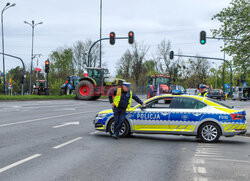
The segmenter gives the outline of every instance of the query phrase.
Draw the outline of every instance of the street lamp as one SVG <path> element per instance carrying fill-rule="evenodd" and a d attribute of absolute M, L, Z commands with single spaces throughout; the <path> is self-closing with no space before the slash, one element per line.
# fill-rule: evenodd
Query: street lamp
<path fill-rule="evenodd" d="M 102 39 L 102 0 L 100 0 L 100 39 Z M 102 41 L 100 41 L 100 51 L 99 49 L 100 53 L 99 51 L 100 55 L 100 61 L 99 65 L 101 68 L 102 60 L 102 51 L 101 53 L 102 47 Z"/>
<path fill-rule="evenodd" d="M 35 22 L 33 19 L 31 23 L 29 23 L 26 21 L 24 21 L 24 23 L 30 25 L 32 28 L 32 41 L 31 56 L 31 66 L 30 81 L 30 94 L 32 94 L 32 75 L 33 61 L 34 57 L 33 53 L 34 39 L 34 30 L 35 26 L 40 25 L 38 24 L 43 24 L 43 22 L 38 22 L 40 23 L 35 24 Z"/>
<path fill-rule="evenodd" d="M 2 53 L 3 57 L 3 66 L 4 82 L 4 93 L 6 96 L 6 92 L 5 77 L 6 77 L 5 74 L 5 63 L 4 48 L 4 38 L 3 23 L 3 15 L 4 11 L 11 7 L 13 7 L 17 4 L 13 3 L 11 4 L 8 2 L 2 10 L 1 15 L 1 20 L 2 36 L 2 51 L 3 55 Z"/>

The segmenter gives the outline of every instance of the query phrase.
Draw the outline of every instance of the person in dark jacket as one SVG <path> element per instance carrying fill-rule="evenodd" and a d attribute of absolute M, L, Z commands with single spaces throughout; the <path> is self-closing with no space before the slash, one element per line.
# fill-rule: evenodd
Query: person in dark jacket
<path fill-rule="evenodd" d="M 118 84 L 119 87 L 116 89 L 109 93 L 109 99 L 110 103 L 112 106 L 114 114 L 114 134 L 111 136 L 117 139 L 119 138 L 119 133 L 121 129 L 126 116 L 126 109 L 128 109 L 130 108 L 132 99 L 133 99 L 137 102 L 142 105 L 146 105 L 129 89 L 129 84 L 121 81 L 119 81 Z"/>
<path fill-rule="evenodd" d="M 208 92 L 206 90 L 207 86 L 206 88 L 206 85 L 201 85 L 199 86 L 200 90 L 200 93 L 197 95 L 203 97 L 207 97 Z"/>

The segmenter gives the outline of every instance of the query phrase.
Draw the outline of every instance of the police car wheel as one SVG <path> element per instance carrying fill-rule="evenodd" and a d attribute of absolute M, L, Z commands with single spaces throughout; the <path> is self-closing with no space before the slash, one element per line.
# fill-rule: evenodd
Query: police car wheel
<path fill-rule="evenodd" d="M 125 120 L 122 125 L 122 127 L 119 133 L 120 138 L 121 137 L 124 137 L 128 135 L 129 133 L 129 125 L 127 121 Z M 111 135 L 115 134 L 114 133 L 114 119 L 113 119 L 109 122 L 108 127 L 108 131 L 110 134 Z"/>
<path fill-rule="evenodd" d="M 202 141 L 208 143 L 212 143 L 218 141 L 218 140 L 220 136 L 221 135 L 220 130 L 217 124 L 210 122 L 204 124 L 200 127 L 198 135 Z"/>

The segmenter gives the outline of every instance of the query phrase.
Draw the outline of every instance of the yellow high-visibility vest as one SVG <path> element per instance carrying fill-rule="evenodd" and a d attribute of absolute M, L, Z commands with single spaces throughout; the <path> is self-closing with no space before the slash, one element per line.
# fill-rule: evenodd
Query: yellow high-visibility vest
<path fill-rule="evenodd" d="M 113 102 L 114 102 L 115 106 L 118 107 L 120 102 L 121 96 L 121 88 L 118 88 L 117 91 L 116 95 Z M 127 108 L 128 110 L 130 108 L 132 100 L 132 96 L 133 94 L 131 90 L 130 91 L 130 95 L 129 102 Z"/>
<path fill-rule="evenodd" d="M 202 96 L 200 92 L 198 95 L 198 96 L 207 97 L 205 96 L 209 93 L 207 92 Z"/>

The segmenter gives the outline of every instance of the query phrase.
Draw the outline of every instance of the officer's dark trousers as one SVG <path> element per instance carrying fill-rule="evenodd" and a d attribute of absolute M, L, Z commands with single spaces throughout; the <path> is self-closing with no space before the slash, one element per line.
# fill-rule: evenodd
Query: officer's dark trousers
<path fill-rule="evenodd" d="M 119 133 L 122 127 L 122 125 L 125 119 L 126 113 L 126 109 L 122 109 L 118 108 L 114 107 L 116 108 L 113 108 L 114 116 L 114 134 L 117 136 L 119 136 Z"/>

